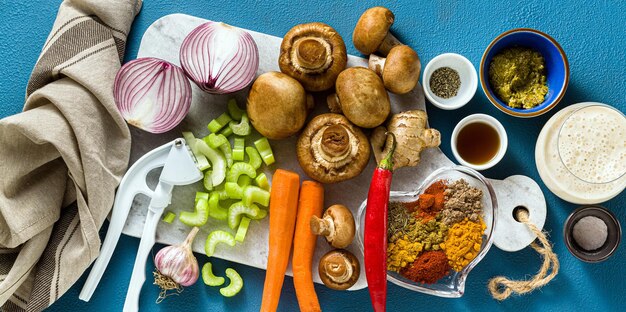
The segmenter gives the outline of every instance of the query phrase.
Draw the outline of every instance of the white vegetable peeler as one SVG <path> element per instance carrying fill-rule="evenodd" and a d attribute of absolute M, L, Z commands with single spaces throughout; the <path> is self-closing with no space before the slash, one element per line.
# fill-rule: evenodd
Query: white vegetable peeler
<path fill-rule="evenodd" d="M 202 179 L 202 173 L 196 166 L 197 162 L 184 139 L 179 138 L 149 152 L 139 159 L 125 174 L 118 188 L 112 212 L 110 224 L 99 256 L 96 260 L 79 296 L 82 301 L 89 301 L 103 274 L 116 246 L 129 213 L 134 197 L 141 193 L 151 198 L 145 223 L 124 306 L 124 311 L 138 311 L 138 302 L 141 289 L 146 278 L 145 273 L 146 258 L 155 242 L 155 234 L 157 225 L 165 208 L 170 204 L 173 187 L 177 185 L 186 185 L 194 183 Z M 158 184 L 153 192 L 146 184 L 146 177 L 152 169 L 163 167 Z"/>

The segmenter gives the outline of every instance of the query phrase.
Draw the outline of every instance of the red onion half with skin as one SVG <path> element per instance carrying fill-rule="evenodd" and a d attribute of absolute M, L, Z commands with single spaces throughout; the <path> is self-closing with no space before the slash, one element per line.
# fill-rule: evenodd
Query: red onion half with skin
<path fill-rule="evenodd" d="M 191 85 L 181 68 L 161 59 L 147 57 L 133 60 L 125 64 L 117 73 L 114 84 L 114 98 L 119 111 L 124 119 L 131 125 L 152 133 L 161 133 L 169 131 L 179 124 L 189 112 L 192 94 Z"/>
<path fill-rule="evenodd" d="M 213 22 L 208 22 L 199 26 L 189 33 L 183 42 L 180 51 L 180 63 L 188 77 L 196 83 L 200 89 L 210 93 L 222 94 L 236 92 L 248 86 L 254 78 L 259 66 L 259 54 L 257 45 L 251 35 L 247 32 L 238 28 L 223 23 Z"/>

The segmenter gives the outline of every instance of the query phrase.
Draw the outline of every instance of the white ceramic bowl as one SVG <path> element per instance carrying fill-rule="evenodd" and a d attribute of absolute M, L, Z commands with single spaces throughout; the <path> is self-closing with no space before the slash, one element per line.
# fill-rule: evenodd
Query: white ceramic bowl
<path fill-rule="evenodd" d="M 473 97 L 476 91 L 478 84 L 478 79 L 476 70 L 472 63 L 466 58 L 461 55 L 453 53 L 445 53 L 433 58 L 426 66 L 424 70 L 422 84 L 426 98 L 435 106 L 445 110 L 452 110 L 460 108 L 469 102 Z M 458 72 L 461 82 L 460 88 L 456 96 L 446 99 L 436 96 L 430 88 L 430 79 L 433 72 L 442 67 L 449 67 Z"/>
<path fill-rule="evenodd" d="M 454 156 L 460 164 L 477 170 L 485 170 L 490 168 L 497 164 L 505 155 L 508 145 L 508 140 L 506 132 L 502 124 L 498 120 L 491 116 L 483 114 L 474 114 L 466 117 L 459 122 L 454 129 L 451 138 L 451 148 Z M 496 155 L 491 160 L 484 164 L 479 165 L 467 162 L 459 154 L 457 148 L 457 140 L 460 130 L 467 125 L 476 122 L 482 122 L 492 126 L 497 131 L 500 141 L 500 147 Z"/>

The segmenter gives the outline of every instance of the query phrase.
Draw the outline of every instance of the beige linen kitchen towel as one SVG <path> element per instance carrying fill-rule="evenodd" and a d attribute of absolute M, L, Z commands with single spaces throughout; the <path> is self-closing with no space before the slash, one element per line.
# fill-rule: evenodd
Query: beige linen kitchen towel
<path fill-rule="evenodd" d="M 114 78 L 123 58 L 126 39 L 133 20 L 141 6 L 141 0 L 65 0 L 60 6 L 56 20 L 28 82 L 24 112 L 0 121 L 0 311 L 39 311 L 45 309 L 70 288 L 98 255 L 100 244 L 98 232 L 112 206 L 115 190 L 127 166 L 130 152 L 130 135 L 126 124 L 117 111 L 112 94 Z"/>

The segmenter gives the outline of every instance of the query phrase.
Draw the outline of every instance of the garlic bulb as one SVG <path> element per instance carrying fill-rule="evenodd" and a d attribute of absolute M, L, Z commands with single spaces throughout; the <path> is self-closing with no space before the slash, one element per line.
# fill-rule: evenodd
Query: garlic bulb
<path fill-rule="evenodd" d="M 180 289 L 180 286 L 191 286 L 196 282 L 199 276 L 199 268 L 198 263 L 191 249 L 191 245 L 200 228 L 194 227 L 181 245 L 163 247 L 156 255 L 154 260 L 157 271 L 153 273 L 155 277 L 155 283 L 164 290 L 176 289 Z"/>

